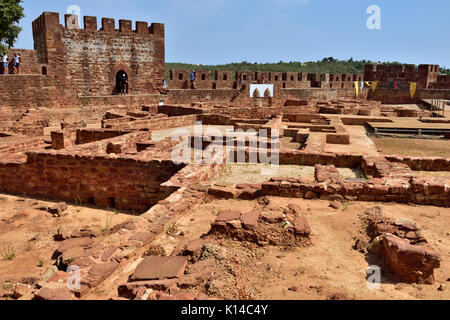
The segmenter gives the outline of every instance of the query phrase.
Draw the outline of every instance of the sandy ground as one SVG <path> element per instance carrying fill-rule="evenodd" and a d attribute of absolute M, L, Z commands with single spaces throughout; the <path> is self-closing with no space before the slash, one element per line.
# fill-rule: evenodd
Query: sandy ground
<path fill-rule="evenodd" d="M 190 134 L 194 133 L 194 126 L 187 126 L 183 127 L 175 128 L 164 130 L 160 130 L 152 131 L 152 141 L 160 141 L 172 137 L 174 133 L 179 132 L 185 132 Z M 231 130 L 235 130 L 233 126 L 203 126 L 203 131 L 211 130 L 218 131 L 225 135 L 227 129 Z"/>
<path fill-rule="evenodd" d="M 421 111 L 422 109 L 420 105 L 416 104 L 403 104 L 399 105 L 389 105 L 387 106 L 396 109 L 403 109 L 408 110 Z"/>
<path fill-rule="evenodd" d="M 341 153 L 346 152 L 356 154 L 361 154 L 373 156 L 377 156 L 378 154 L 377 149 L 373 141 L 367 136 L 366 129 L 362 126 L 346 126 L 346 129 L 350 136 L 351 144 L 349 145 L 325 144 L 325 152 L 337 153 Z"/>
<path fill-rule="evenodd" d="M 355 202 L 346 203 L 338 210 L 331 209 L 328 201 L 269 197 L 269 207 L 282 211 L 291 203 L 298 204 L 311 227 L 312 247 L 285 248 L 268 246 L 262 247 L 246 243 L 236 242 L 231 239 L 220 242 L 220 246 L 226 251 L 226 265 L 232 269 L 235 276 L 230 283 L 228 274 L 224 274 L 222 298 L 231 299 L 242 298 L 295 300 L 314 299 L 450 299 L 450 291 L 437 291 L 440 284 L 449 284 L 450 270 L 450 234 L 448 228 L 450 224 L 450 208 L 377 203 Z M 91 208 L 70 206 L 62 218 L 51 218 L 46 212 L 30 209 L 25 198 L 0 195 L 0 240 L 1 248 L 13 247 L 15 257 L 11 260 L 0 258 L 0 293 L 8 290 L 14 284 L 28 278 L 40 278 L 52 265 L 51 255 L 59 244 L 52 239 L 57 229 L 63 225 L 70 228 L 85 225 L 107 228 L 131 219 L 130 216 Z M 408 218 L 416 222 L 424 236 L 442 257 L 441 268 L 435 272 L 436 281 L 435 285 L 415 285 L 396 283 L 388 270 L 382 269 L 382 286 L 380 290 L 370 291 L 366 284 L 366 269 L 374 263 L 352 247 L 361 229 L 361 222 L 358 214 L 376 205 L 382 206 L 385 215 L 395 219 Z M 211 223 L 222 210 L 234 210 L 246 212 L 255 210 L 262 211 L 268 209 L 256 201 L 212 200 L 194 208 L 179 219 L 173 228 L 177 232 L 161 235 L 154 244 L 162 246 L 168 255 L 178 246 L 208 233 Z M 85 299 L 108 299 L 117 295 L 117 287 L 125 282 L 142 260 L 134 259 L 89 294 Z M 238 287 L 239 297 L 235 293 Z M 288 290 L 295 287 L 296 291 Z"/>
<path fill-rule="evenodd" d="M 4 195 L 0 195 L 0 295 L 11 286 L 28 278 L 39 279 L 49 270 L 54 262 L 51 258 L 53 253 L 59 245 L 53 238 L 59 228 L 63 227 L 71 230 L 84 226 L 88 226 L 101 232 L 131 219 L 129 215 L 122 214 L 110 211 L 79 206 L 68 206 L 62 217 L 58 218 L 53 217 L 45 211 L 31 209 L 28 203 L 29 199 Z M 50 202 L 38 201 L 42 204 L 54 204 Z"/>
<path fill-rule="evenodd" d="M 271 165 L 259 164 L 233 164 L 231 165 L 227 165 L 218 176 L 214 180 L 215 183 L 236 184 L 242 183 L 259 184 L 268 181 L 272 178 L 284 178 L 289 177 L 302 178 L 306 181 L 313 180 L 315 173 L 315 167 L 309 166 L 281 165 L 272 169 Z M 340 174 L 343 179 L 351 179 L 362 178 L 363 174 L 360 170 L 347 168 L 337 168 Z"/>
<path fill-rule="evenodd" d="M 227 165 L 221 173 L 215 178 L 214 182 L 219 183 L 234 184 L 245 183 L 256 184 L 265 182 L 276 177 L 301 177 L 307 179 L 314 179 L 315 168 L 310 166 L 281 165 L 276 167 L 272 170 L 272 165 L 258 164 L 233 164 L 231 165 Z"/>
<path fill-rule="evenodd" d="M 267 247 L 261 248 L 254 246 L 250 251 L 255 254 L 249 258 L 248 245 L 230 240 L 221 243 L 225 250 L 229 252 L 231 264 L 242 287 L 246 287 L 255 299 L 280 299 L 284 300 L 325 299 L 450 299 L 450 291 L 438 291 L 439 284 L 446 282 L 450 275 L 450 236 L 448 228 L 450 220 L 450 209 L 430 207 L 359 202 L 346 204 L 339 210 L 329 209 L 329 201 L 278 198 L 270 197 L 270 206 L 284 208 L 291 203 L 299 204 L 312 229 L 312 246 L 288 250 L 277 247 Z M 397 284 L 393 281 L 389 271 L 382 269 L 382 286 L 380 290 L 369 291 L 366 282 L 366 270 L 373 262 L 366 259 L 365 255 L 353 249 L 354 238 L 360 234 L 361 223 L 358 214 L 378 204 L 384 209 L 385 215 L 397 219 L 406 217 L 417 223 L 426 239 L 435 247 L 442 257 L 442 267 L 435 273 L 436 281 L 434 285 Z M 179 239 L 179 242 L 197 238 L 202 232 L 207 233 L 206 224 L 214 219 L 220 210 L 237 210 L 244 212 L 261 209 L 256 201 L 227 201 L 221 200 L 206 204 L 195 209 L 178 224 L 178 229 L 185 234 L 185 239 Z M 167 251 L 176 244 L 172 237 L 172 243 L 164 239 Z M 295 286 L 297 291 L 288 290 Z M 240 262 L 233 264 L 234 259 Z"/>
<path fill-rule="evenodd" d="M 438 177 L 443 178 L 450 179 L 450 172 L 448 171 L 433 171 L 435 172 L 429 171 L 416 171 L 414 172 L 420 176 L 427 177 Z"/>
<path fill-rule="evenodd" d="M 280 137 L 280 142 L 281 150 L 298 150 L 301 148 L 302 144 L 294 141 L 292 137 Z"/>
<path fill-rule="evenodd" d="M 378 138 L 372 137 L 372 141 L 375 143 L 376 147 L 381 153 L 391 155 L 412 156 L 425 157 L 423 156 L 450 157 L 450 144 L 448 140 L 413 139 L 405 138 L 392 138 L 388 137 Z"/>

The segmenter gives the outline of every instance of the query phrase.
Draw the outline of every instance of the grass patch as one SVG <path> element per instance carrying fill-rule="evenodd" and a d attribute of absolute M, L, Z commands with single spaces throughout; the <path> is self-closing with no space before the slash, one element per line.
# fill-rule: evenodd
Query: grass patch
<path fill-rule="evenodd" d="M 105 233 L 111 230 L 113 217 L 111 215 L 107 215 L 106 219 L 105 220 L 105 224 L 101 231 L 104 233 Z"/>
<path fill-rule="evenodd" d="M 168 228 L 166 232 L 167 235 L 172 236 L 174 237 L 178 235 L 179 231 L 179 225 L 176 223 L 172 223 L 174 224 L 171 224 Z"/>
<path fill-rule="evenodd" d="M 10 290 L 12 289 L 14 285 L 11 283 L 6 282 L 2 284 L 2 289 L 5 290 Z"/>
<path fill-rule="evenodd" d="M 164 248 L 160 246 L 154 246 L 150 247 L 146 254 L 148 256 L 159 256 L 163 257 L 168 255 L 167 254 Z"/>
<path fill-rule="evenodd" d="M 4 259 L 10 261 L 14 259 L 15 257 L 15 250 L 13 246 L 11 245 L 3 245 L 1 249 L 0 250 L 0 256 Z"/>

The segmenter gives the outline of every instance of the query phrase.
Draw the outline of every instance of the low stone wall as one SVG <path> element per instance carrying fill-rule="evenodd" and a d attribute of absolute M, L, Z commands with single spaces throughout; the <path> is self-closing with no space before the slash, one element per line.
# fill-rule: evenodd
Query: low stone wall
<path fill-rule="evenodd" d="M 108 120 L 102 120 L 102 127 L 109 129 L 142 130 L 142 129 L 151 130 L 161 130 L 180 127 L 195 125 L 194 124 L 197 118 L 197 115 L 186 115 L 188 116 L 172 117 L 165 118 L 145 119 L 128 122 L 125 122 L 118 124 L 118 119 Z"/>
<path fill-rule="evenodd" d="M 12 158 L 19 153 L 23 153 L 30 150 L 40 149 L 44 149 L 45 145 L 45 142 L 43 138 L 33 138 L 18 136 L 11 136 L 9 137 L 2 137 L 2 140 L 0 142 L 0 162 L 4 162 Z"/>
<path fill-rule="evenodd" d="M 61 150 L 66 148 L 75 146 L 76 135 L 76 131 L 75 130 L 65 129 L 66 130 L 53 131 L 51 132 L 52 148 L 54 150 Z"/>
<path fill-rule="evenodd" d="M 326 143 L 331 144 L 336 144 L 349 145 L 350 143 L 350 136 L 347 134 L 327 134 L 326 139 Z"/>
<path fill-rule="evenodd" d="M 68 155 L 90 156 L 103 155 L 108 152 L 108 147 L 111 147 L 113 145 L 118 146 L 122 149 L 127 149 L 133 152 L 136 150 L 136 141 L 150 141 L 151 137 L 151 131 L 136 131 L 127 134 L 123 134 L 112 138 L 81 144 L 77 144 L 69 149 L 58 152 L 61 154 Z"/>
<path fill-rule="evenodd" d="M 175 106 L 169 106 L 163 105 L 165 106 L 158 106 L 158 113 L 165 114 L 169 116 L 170 117 L 180 116 L 196 114 L 202 114 L 203 110 L 200 108 L 189 107 Z"/>
<path fill-rule="evenodd" d="M 0 109 L 0 119 L 5 120 L 17 120 L 28 108 L 40 108 L 44 107 L 48 108 L 57 107 L 72 107 L 74 103 L 67 99 L 63 90 L 57 88 L 61 85 L 57 79 L 45 76 L 37 75 L 8 75 L 0 77 L 0 98 L 1 102 Z"/>
<path fill-rule="evenodd" d="M 197 121 L 201 121 L 203 125 L 231 125 L 235 124 L 231 117 L 226 115 L 208 114 L 201 114 L 197 116 Z"/>
<path fill-rule="evenodd" d="M 59 201 L 76 202 L 91 204 L 106 208 L 115 208 L 127 210 L 145 211 L 161 200 L 160 185 L 169 179 L 183 167 L 183 165 L 176 165 L 171 161 L 143 161 L 131 156 L 118 158 L 106 156 L 89 156 L 69 155 L 54 153 L 29 153 L 26 163 L 12 163 L 0 164 L 0 191 L 10 193 L 38 197 Z"/>
<path fill-rule="evenodd" d="M 292 114 L 284 114 L 284 121 L 291 122 L 310 123 L 314 120 L 325 120 L 325 119 L 322 115 L 316 114 L 300 114 L 294 113 Z"/>
<path fill-rule="evenodd" d="M 162 99 L 165 103 L 170 98 L 166 95 L 152 94 L 143 94 L 141 95 L 127 95 L 123 96 L 119 95 L 103 96 L 78 96 L 77 102 L 80 106 L 84 107 L 97 106 L 121 106 L 125 105 L 132 106 L 157 105 Z"/>
<path fill-rule="evenodd" d="M 262 184 L 261 188 L 254 188 L 252 194 L 311 199 L 317 198 L 368 201 L 391 202 L 441 206 L 446 207 L 450 206 L 450 181 L 439 177 L 419 177 L 406 163 L 389 161 L 390 158 L 361 156 L 344 154 L 308 153 L 297 151 L 295 152 L 280 152 L 280 165 L 289 165 L 316 166 L 316 183 L 305 182 L 296 178 L 277 178 Z M 367 177 L 372 175 L 373 179 L 357 182 L 346 180 L 341 178 L 335 167 L 361 168 Z M 450 159 L 446 158 L 438 159 L 434 158 L 432 162 L 428 162 L 428 169 L 440 171 L 450 171 L 448 167 Z M 216 197 L 235 198 L 239 193 L 237 189 L 227 188 L 226 192 L 214 193 Z M 258 154 L 258 150 L 246 150 L 246 162 L 249 158 L 249 151 Z"/>
<path fill-rule="evenodd" d="M 386 202 L 407 203 L 413 203 L 423 205 L 432 205 L 446 207 L 450 207 L 450 186 L 439 180 L 415 178 L 410 181 L 406 180 L 400 182 L 388 179 L 376 179 L 362 183 L 351 182 L 341 179 L 336 179 L 331 181 L 319 183 L 304 183 L 299 179 L 272 179 L 277 181 L 262 183 L 262 195 L 266 195 L 286 197 L 312 199 L 316 198 L 333 199 Z"/>
<path fill-rule="evenodd" d="M 97 141 L 114 138 L 115 137 L 131 133 L 131 131 L 103 129 L 80 129 L 76 131 L 76 144 L 78 145 L 85 144 Z"/>
<path fill-rule="evenodd" d="M 341 98 L 355 98 L 356 93 L 354 88 L 334 89 L 325 89 L 315 88 L 311 88 L 307 89 L 281 89 L 279 91 L 283 98 L 288 99 L 316 99 L 337 100 Z M 369 92 L 370 91 L 366 89 L 359 92 L 359 99 L 366 99 Z"/>
<path fill-rule="evenodd" d="M 415 171 L 450 171 L 450 158 L 425 157 L 422 158 L 418 157 L 403 157 L 394 155 L 392 156 L 389 155 L 384 157 L 389 161 L 396 163 L 402 163 L 406 165 Z"/>
<path fill-rule="evenodd" d="M 185 90 L 181 89 L 179 90 L 169 90 L 167 104 L 180 104 L 188 102 L 207 102 L 218 101 L 220 102 L 229 101 L 240 91 L 233 89 L 201 90 L 193 90 L 187 89 Z"/>
<path fill-rule="evenodd" d="M 344 125 L 352 125 L 363 126 L 367 124 L 367 122 L 392 122 L 392 120 L 388 118 L 374 117 L 343 117 L 340 119 Z"/>
<path fill-rule="evenodd" d="M 272 119 L 260 128 L 263 130 L 267 133 L 267 137 L 271 137 L 272 135 L 272 130 L 278 130 L 279 137 L 283 135 L 283 131 L 282 127 L 283 119 L 281 115 L 280 115 L 278 116 L 277 116 Z"/>

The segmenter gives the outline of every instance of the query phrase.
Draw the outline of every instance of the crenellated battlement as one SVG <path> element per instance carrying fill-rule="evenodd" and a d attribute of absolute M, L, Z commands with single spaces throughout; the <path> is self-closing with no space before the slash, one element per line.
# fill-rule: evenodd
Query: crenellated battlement
<path fill-rule="evenodd" d="M 119 90 L 118 77 L 125 72 L 128 79 L 128 93 L 135 93 L 147 92 L 156 93 L 161 91 L 164 78 L 165 38 L 165 28 L 163 23 L 150 23 L 142 21 L 119 20 L 117 30 L 115 18 L 102 18 L 100 22 L 95 16 L 83 16 L 81 22 L 77 14 L 65 14 L 61 25 L 59 12 L 43 12 L 33 23 L 34 48 L 37 53 L 38 63 L 44 66 L 46 75 L 58 78 L 73 94 L 86 95 L 117 94 Z"/>
<path fill-rule="evenodd" d="M 240 87 L 244 84 L 269 83 L 274 84 L 282 88 L 300 89 L 305 88 L 353 88 L 355 82 L 361 82 L 365 79 L 363 74 L 322 74 L 295 72 L 277 72 L 261 71 L 257 72 L 246 70 L 237 70 L 233 79 L 232 71 L 220 71 L 196 70 L 196 88 L 201 89 L 235 89 Z M 185 70 L 170 70 L 169 85 L 170 89 L 187 89 L 190 85 L 190 75 L 191 71 Z"/>
<path fill-rule="evenodd" d="M 409 82 L 417 82 L 420 88 L 430 88 L 433 84 L 437 82 L 439 73 L 439 65 L 427 64 L 422 64 L 418 66 L 411 64 L 402 65 L 398 64 L 369 64 L 365 66 L 364 75 L 366 81 L 378 81 L 381 87 L 392 87 L 394 82 L 397 82 L 397 86 L 402 83 L 407 86 Z"/>
<path fill-rule="evenodd" d="M 159 37 L 164 37 L 165 27 L 163 23 L 153 23 L 149 25 L 149 22 L 140 21 L 136 21 L 133 29 L 133 21 L 123 19 L 119 20 L 119 29 L 116 29 L 116 21 L 112 18 L 101 18 L 101 25 L 99 28 L 97 16 L 83 16 L 83 29 L 79 23 L 79 19 L 78 15 L 70 14 L 64 14 L 64 25 L 60 25 L 60 20 L 59 13 L 53 12 L 45 12 L 33 22 L 33 31 L 36 32 L 43 29 L 50 31 L 53 29 L 60 28 L 67 30 L 74 30 L 92 32 L 121 33 L 123 34 L 132 33 L 145 35 L 147 34 Z"/>
<path fill-rule="evenodd" d="M 130 20 L 125 20 L 123 19 L 119 20 L 119 29 L 116 29 L 116 23 L 115 19 L 111 18 L 102 18 L 100 28 L 98 25 L 97 17 L 91 16 L 84 16 L 83 19 L 84 28 L 82 29 L 78 24 L 79 19 L 77 15 L 66 14 L 64 17 L 65 25 L 65 29 L 74 29 L 87 31 L 92 32 L 92 31 L 101 32 L 99 31 L 110 33 L 135 33 L 144 35 L 147 34 L 160 36 L 164 36 L 164 24 L 158 23 L 153 23 L 149 26 L 149 22 L 139 21 L 135 21 L 135 27 L 133 30 L 133 22 Z"/>

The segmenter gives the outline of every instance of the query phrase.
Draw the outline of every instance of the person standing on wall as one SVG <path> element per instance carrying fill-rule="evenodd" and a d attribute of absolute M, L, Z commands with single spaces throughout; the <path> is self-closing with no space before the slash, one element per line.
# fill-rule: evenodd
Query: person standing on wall
<path fill-rule="evenodd" d="M 192 89 L 196 89 L 195 86 L 195 71 L 193 70 L 190 75 L 191 90 Z"/>
<path fill-rule="evenodd" d="M 14 54 L 13 63 L 13 65 L 17 72 L 17 74 L 20 74 L 20 67 L 21 59 L 20 54 Z"/>
<path fill-rule="evenodd" d="M 3 68 L 3 74 L 6 75 L 8 74 L 8 57 L 6 53 L 5 53 L 2 58 Z"/>
<path fill-rule="evenodd" d="M 262 78 L 262 84 L 265 84 L 265 75 L 263 75 Z"/>

